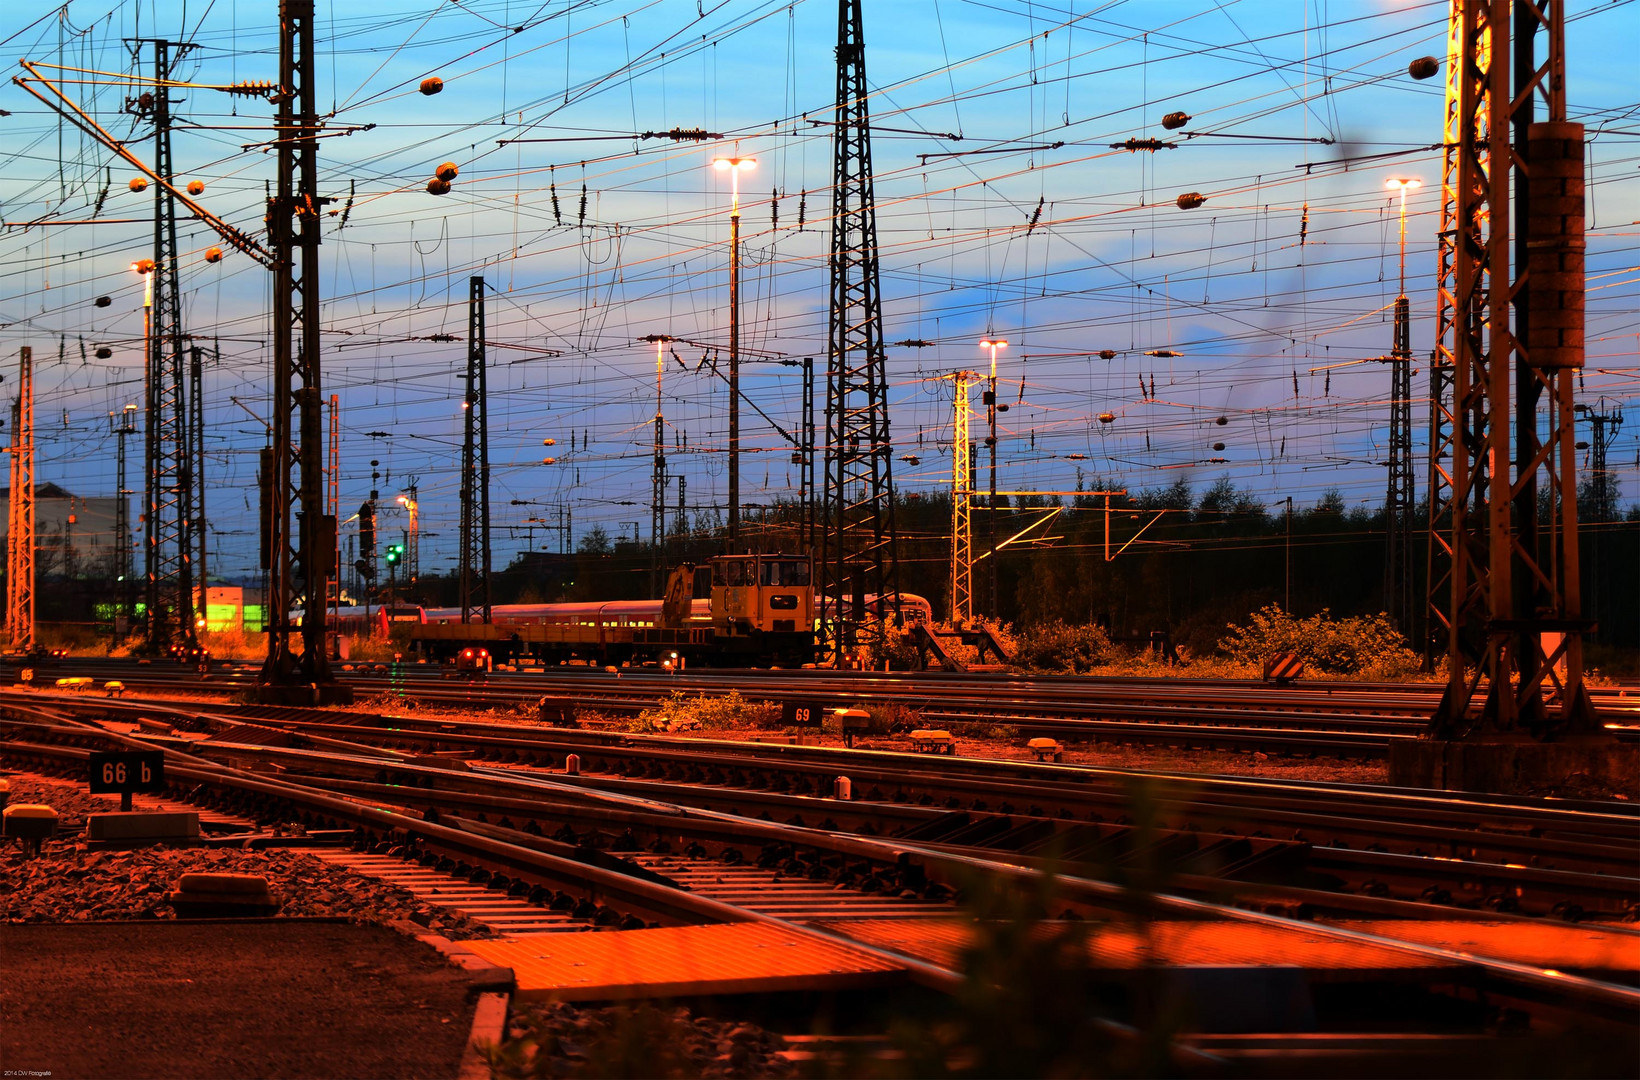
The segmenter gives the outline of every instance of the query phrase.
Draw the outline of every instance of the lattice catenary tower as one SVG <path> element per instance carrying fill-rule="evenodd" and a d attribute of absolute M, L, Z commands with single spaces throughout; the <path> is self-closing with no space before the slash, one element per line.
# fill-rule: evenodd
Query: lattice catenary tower
<path fill-rule="evenodd" d="M 864 614 L 863 595 L 869 590 L 898 609 L 896 551 L 886 373 L 861 0 L 839 0 L 834 154 L 824 493 L 822 503 L 818 573 L 824 616 L 823 639 L 838 664 L 853 646 Z"/>

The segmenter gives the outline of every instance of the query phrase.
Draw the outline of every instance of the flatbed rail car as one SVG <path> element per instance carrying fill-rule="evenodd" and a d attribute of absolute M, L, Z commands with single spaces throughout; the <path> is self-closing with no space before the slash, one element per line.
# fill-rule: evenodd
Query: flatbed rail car
<path fill-rule="evenodd" d="M 492 609 L 492 623 L 460 623 L 458 610 L 432 609 L 410 632 L 411 649 L 443 660 L 470 646 L 486 647 L 498 660 L 530 657 L 549 662 L 578 660 L 603 664 L 666 660 L 674 656 L 694 665 L 799 665 L 813 661 L 816 652 L 814 596 L 811 565 L 806 557 L 767 554 L 715 557 L 705 569 L 686 564 L 671 571 L 663 600 L 508 606 Z"/>

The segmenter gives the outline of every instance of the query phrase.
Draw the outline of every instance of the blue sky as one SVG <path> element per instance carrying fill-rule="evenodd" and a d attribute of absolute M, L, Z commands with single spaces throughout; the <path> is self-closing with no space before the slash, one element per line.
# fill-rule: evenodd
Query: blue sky
<path fill-rule="evenodd" d="M 1044 3 L 867 2 L 865 12 L 887 339 L 934 343 L 889 349 L 892 413 L 898 486 L 915 492 L 949 485 L 950 371 L 982 364 L 981 336 L 1003 335 L 1001 486 L 1061 490 L 1110 476 L 1134 488 L 1229 478 L 1268 501 L 1311 503 L 1336 486 L 1353 505 L 1383 500 L 1389 381 L 1389 309 L 1396 294 L 1396 208 L 1386 178 L 1422 177 L 1409 203 L 1407 266 L 1415 354 L 1428 355 L 1433 324 L 1442 80 L 1409 80 L 1407 61 L 1444 52 L 1445 4 L 1362 0 Z M 768 360 L 824 355 L 831 144 L 827 125 L 834 92 L 835 3 L 501 0 L 393 4 L 318 2 L 320 102 L 334 134 L 321 149 L 322 189 L 339 202 L 322 247 L 326 389 L 341 396 L 343 512 L 365 498 L 376 459 L 388 499 L 415 477 L 424 514 L 423 570 L 447 569 L 455 555 L 464 344 L 426 339 L 465 332 L 469 277 L 486 279 L 498 563 L 527 542 L 529 523 L 571 505 L 576 527 L 647 535 L 655 357 L 643 334 L 681 337 L 664 383 L 669 469 L 685 478 L 691 507 L 723 505 L 727 400 L 710 358 L 727 342 L 728 187 L 710 159 L 733 152 L 759 159 L 743 186 L 745 348 L 745 392 L 774 423 L 744 411 L 743 503 L 793 496 L 797 477 L 783 436 L 800 414 L 798 370 Z M 141 396 L 140 284 L 126 268 L 147 249 L 152 198 L 126 190 L 132 171 L 9 85 L 0 90 L 0 192 L 6 222 L 90 218 L 102 192 L 101 223 L 0 232 L 0 350 L 36 349 L 40 478 L 91 495 L 115 488 L 107 413 Z M 147 161 L 153 144 L 121 109 L 132 61 L 121 36 L 187 37 L 198 45 L 179 68 L 178 179 L 204 182 L 203 203 L 238 229 L 260 231 L 270 106 L 203 87 L 276 76 L 275 3 L 104 3 L 68 3 L 61 18 L 22 5 L 0 17 L 6 55 L 109 75 L 42 68 Z M 1632 2 L 1569 4 L 1569 102 L 1590 130 L 1589 355 L 1583 399 L 1632 406 L 1636 350 L 1640 12 Z M 222 574 L 254 569 L 254 476 L 268 382 L 268 275 L 243 256 L 205 264 L 214 234 L 186 221 L 181 244 L 186 328 L 222 349 L 207 378 L 211 521 Z M 1630 425 L 1612 451 L 1626 500 L 1640 496 L 1640 428 Z M 631 137 L 675 126 L 724 134 L 702 145 Z M 429 195 L 425 182 L 443 160 L 461 167 L 450 195 Z M 1149 155 L 1109 146 L 1150 136 L 1178 144 Z M 1175 110 L 1193 117 L 1179 132 L 1160 125 Z M 1198 210 L 1175 207 L 1184 192 L 1207 196 Z M 427 98 L 416 87 L 436 74 L 445 90 Z M 1428 407 L 1413 404 L 1420 451 Z"/>

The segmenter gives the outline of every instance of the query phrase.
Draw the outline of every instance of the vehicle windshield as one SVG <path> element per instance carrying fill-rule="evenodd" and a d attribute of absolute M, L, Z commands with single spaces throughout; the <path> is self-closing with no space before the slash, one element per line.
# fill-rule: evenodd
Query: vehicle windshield
<path fill-rule="evenodd" d="M 765 586 L 790 587 L 808 586 L 810 582 L 810 566 L 806 560 L 766 560 L 761 563 L 761 584 Z"/>

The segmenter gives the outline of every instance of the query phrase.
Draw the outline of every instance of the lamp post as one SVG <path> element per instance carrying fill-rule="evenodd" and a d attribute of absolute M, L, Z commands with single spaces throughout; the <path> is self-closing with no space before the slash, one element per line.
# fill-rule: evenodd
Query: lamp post
<path fill-rule="evenodd" d="M 1416 178 L 1391 178 L 1386 181 L 1386 188 L 1399 190 L 1399 295 L 1405 296 L 1406 199 L 1409 190 L 1421 187 L 1421 180 Z"/>
<path fill-rule="evenodd" d="M 741 170 L 755 168 L 755 158 L 730 157 L 713 159 L 714 168 L 730 173 L 732 192 L 731 217 L 729 363 L 728 537 L 731 551 L 735 550 L 739 537 L 739 324 L 740 212 L 738 198 L 738 175 Z"/>
<path fill-rule="evenodd" d="M 407 510 L 408 516 L 408 526 L 405 534 L 406 560 L 405 574 L 407 598 L 416 589 L 419 563 L 418 503 L 416 499 L 416 490 L 413 486 L 407 494 L 401 494 L 396 501 Z"/>
<path fill-rule="evenodd" d="M 987 388 L 983 398 L 987 409 L 988 434 L 986 442 L 989 452 L 989 496 L 987 518 L 988 599 L 987 606 L 988 614 L 994 622 L 997 617 L 997 563 L 995 539 L 995 513 L 997 497 L 997 351 L 1009 343 L 1004 339 L 988 337 L 980 341 L 980 347 L 989 349 L 990 367 Z"/>

